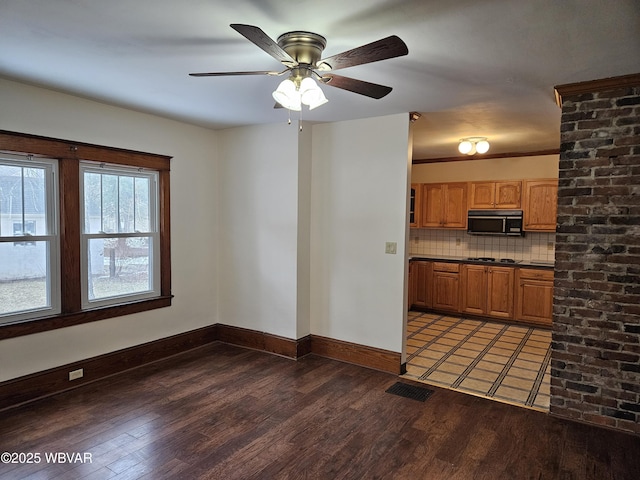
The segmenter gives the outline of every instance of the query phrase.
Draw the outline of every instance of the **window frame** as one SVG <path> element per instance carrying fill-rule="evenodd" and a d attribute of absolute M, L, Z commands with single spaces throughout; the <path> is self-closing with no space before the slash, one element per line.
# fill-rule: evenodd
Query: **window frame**
<path fill-rule="evenodd" d="M 87 309 L 110 305 L 115 305 L 126 302 L 155 297 L 159 295 L 160 285 L 160 269 L 158 215 L 158 176 L 156 171 L 147 169 L 86 161 L 80 161 L 80 214 L 81 236 L 82 308 Z M 84 173 L 106 174 L 150 179 L 150 187 L 150 227 L 148 231 L 135 233 L 131 232 L 111 232 L 93 233 L 85 231 L 86 220 Z M 149 272 L 152 280 L 153 289 L 137 293 L 111 296 L 98 299 L 89 299 L 88 290 L 89 292 L 88 243 L 93 239 L 126 238 L 147 236 L 152 240 L 150 253 L 151 261 Z"/>
<path fill-rule="evenodd" d="M 135 151 L 15 132 L 0 130 L 0 149 L 3 153 L 55 159 L 58 163 L 58 192 L 60 271 L 60 313 L 39 318 L 0 324 L 0 340 L 146 311 L 170 306 L 172 301 L 171 286 L 170 198 L 170 156 Z M 157 171 L 158 178 L 158 223 L 160 267 L 160 286 L 159 295 L 142 299 L 130 299 L 114 305 L 98 306 L 83 310 L 81 288 L 82 282 L 81 265 L 80 164 L 82 160 Z"/>
<path fill-rule="evenodd" d="M 29 321 L 44 316 L 56 315 L 60 313 L 60 255 L 53 254 L 60 251 L 59 230 L 58 195 L 58 187 L 57 183 L 58 175 L 58 163 L 55 159 L 47 158 L 35 158 L 30 155 L 18 155 L 2 152 L 0 158 L 3 164 L 24 168 L 35 168 L 45 170 L 44 187 L 46 232 L 42 234 L 38 233 L 15 235 L 15 221 L 12 230 L 12 235 L 3 235 L 0 230 L 0 238 L 4 239 L 0 243 L 12 243 L 14 247 L 22 248 L 36 245 L 36 242 L 49 242 L 46 250 L 47 264 L 46 290 L 48 299 L 48 306 L 34 308 L 0 317 L 0 326 L 21 321 Z M 23 204 L 22 223 L 27 223 L 24 219 L 25 213 Z M 35 220 L 28 221 L 35 224 Z"/>

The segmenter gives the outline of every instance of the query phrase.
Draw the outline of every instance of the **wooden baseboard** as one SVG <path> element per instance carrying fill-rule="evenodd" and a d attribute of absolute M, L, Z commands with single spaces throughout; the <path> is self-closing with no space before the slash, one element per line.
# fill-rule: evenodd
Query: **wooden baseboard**
<path fill-rule="evenodd" d="M 218 341 L 271 353 L 294 359 L 300 358 L 310 353 L 391 373 L 399 374 L 401 370 L 401 354 L 397 353 L 319 336 L 311 335 L 295 340 L 253 330 L 225 325 L 216 324 L 128 348 L 35 373 L 0 383 L 0 411 L 68 390 L 147 364 L 211 343 Z M 83 377 L 75 380 L 69 381 L 69 372 L 83 368 Z"/>
<path fill-rule="evenodd" d="M 217 340 L 217 324 L 138 345 L 114 352 L 75 362 L 0 383 L 0 410 L 15 406 L 80 386 L 100 379 L 199 347 Z M 83 377 L 75 380 L 69 381 L 69 372 L 83 368 Z"/>
<path fill-rule="evenodd" d="M 376 348 L 333 339 L 315 335 L 311 335 L 311 353 L 321 356 L 346 362 L 390 373 L 397 374 L 401 374 L 401 354 L 396 352 Z"/>
<path fill-rule="evenodd" d="M 296 340 L 291 339 L 249 329 L 219 324 L 218 325 L 218 340 L 222 342 L 276 354 L 295 359 L 310 353 L 310 340 L 309 336 Z"/>

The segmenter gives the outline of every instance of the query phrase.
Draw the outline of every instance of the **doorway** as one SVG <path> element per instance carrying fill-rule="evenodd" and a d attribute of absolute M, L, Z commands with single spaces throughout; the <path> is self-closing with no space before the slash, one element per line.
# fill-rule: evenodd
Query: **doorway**
<path fill-rule="evenodd" d="M 550 399 L 550 353 L 551 331 L 544 329 L 489 321 L 475 320 L 457 316 L 415 311 L 409 311 L 405 341 L 407 372 L 402 376 L 408 379 L 532 409 L 548 412 Z"/>

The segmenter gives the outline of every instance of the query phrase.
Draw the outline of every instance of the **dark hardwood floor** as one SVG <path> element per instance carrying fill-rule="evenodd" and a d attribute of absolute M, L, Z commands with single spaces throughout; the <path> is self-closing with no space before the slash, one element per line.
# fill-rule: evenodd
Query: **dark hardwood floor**
<path fill-rule="evenodd" d="M 557 419 L 542 413 L 434 387 L 435 393 L 424 403 L 384 392 L 399 377 L 311 355 L 297 361 L 218 343 L 45 399 L 0 413 L 0 452 L 41 453 L 40 464 L 0 464 L 0 479 L 323 479 L 492 479 L 536 479 L 637 479 L 640 471 L 640 438 Z M 91 463 L 47 463 L 45 453 L 90 453 Z"/>

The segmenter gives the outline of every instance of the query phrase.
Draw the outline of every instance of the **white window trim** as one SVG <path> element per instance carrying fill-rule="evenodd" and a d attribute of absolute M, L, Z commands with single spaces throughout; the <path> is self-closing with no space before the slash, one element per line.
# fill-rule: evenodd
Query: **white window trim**
<path fill-rule="evenodd" d="M 44 235 L 14 236 L 2 236 L 0 231 L 0 242 L 5 243 L 20 241 L 36 242 L 41 241 L 49 241 L 49 246 L 47 253 L 47 266 L 48 270 L 47 283 L 48 307 L 36 308 L 18 312 L 0 315 L 0 325 L 32 320 L 61 313 L 60 270 L 59 206 L 58 185 L 58 160 L 40 157 L 36 158 L 30 155 L 18 155 L 1 153 L 0 160 L 5 164 L 23 167 L 27 166 L 44 169 L 46 177 L 45 184 L 46 192 L 45 196 L 47 209 L 46 218 L 48 234 Z"/>
<path fill-rule="evenodd" d="M 82 310 L 88 310 L 95 308 L 117 305 L 160 296 L 160 250 L 158 172 L 153 170 L 87 161 L 81 161 L 79 170 L 80 196 L 80 224 L 81 228 L 80 237 L 81 280 Z M 97 173 L 101 174 L 110 173 L 122 175 L 150 178 L 150 232 L 134 233 L 99 233 L 89 234 L 84 232 L 85 225 L 84 190 L 84 176 L 85 172 Z M 90 301 L 88 293 L 89 289 L 88 280 L 88 244 L 91 239 L 102 238 L 126 238 L 128 237 L 148 237 L 152 239 L 150 256 L 152 261 L 149 267 L 153 285 L 153 289 L 143 292 L 102 298 Z"/>

